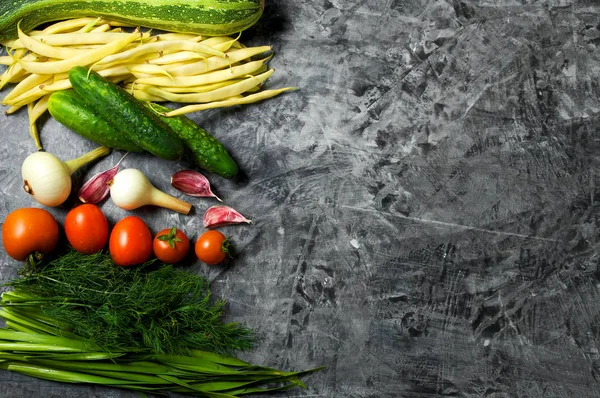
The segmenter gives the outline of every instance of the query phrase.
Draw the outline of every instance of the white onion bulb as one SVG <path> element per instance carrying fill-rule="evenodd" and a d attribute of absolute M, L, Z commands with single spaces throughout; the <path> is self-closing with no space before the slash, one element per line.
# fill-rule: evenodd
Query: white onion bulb
<path fill-rule="evenodd" d="M 147 205 L 152 205 L 166 208 L 186 215 L 190 212 L 192 205 L 157 189 L 152 184 L 142 172 L 136 169 L 130 168 L 123 170 L 116 174 L 110 187 L 110 195 L 113 202 L 119 207 L 126 210 L 132 210 Z"/>
<path fill-rule="evenodd" d="M 54 155 L 47 152 L 36 152 L 29 155 L 22 164 L 23 189 L 38 202 L 43 205 L 51 207 L 59 206 L 67 199 L 70 194 L 72 186 L 72 182 L 71 175 L 80 167 L 100 157 L 110 153 L 110 149 L 106 147 L 99 147 L 89 152 L 78 158 L 64 162 Z"/>
<path fill-rule="evenodd" d="M 71 191 L 72 180 L 70 172 L 65 163 L 53 155 L 47 152 L 37 152 L 28 156 L 22 164 L 22 176 L 24 184 L 24 190 L 42 205 L 53 207 L 58 206 L 64 202 L 68 197 Z"/>

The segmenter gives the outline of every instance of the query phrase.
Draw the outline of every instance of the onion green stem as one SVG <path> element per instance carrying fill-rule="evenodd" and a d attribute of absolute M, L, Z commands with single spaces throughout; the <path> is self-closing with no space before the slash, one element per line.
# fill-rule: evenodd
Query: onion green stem
<path fill-rule="evenodd" d="M 110 153 L 111 149 L 105 146 L 101 146 L 77 158 L 69 160 L 64 162 L 71 175 L 72 174 L 81 167 L 99 158 L 107 155 Z"/>

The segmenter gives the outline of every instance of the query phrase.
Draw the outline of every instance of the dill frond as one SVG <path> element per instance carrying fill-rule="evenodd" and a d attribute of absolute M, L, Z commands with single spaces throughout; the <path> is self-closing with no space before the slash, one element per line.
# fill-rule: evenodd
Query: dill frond
<path fill-rule="evenodd" d="M 5 284 L 13 288 L 13 295 L 1 301 L 1 305 L 15 311 L 30 310 L 30 315 L 35 312 L 55 321 L 50 330 L 54 334 L 72 333 L 92 342 L 106 352 L 126 350 L 146 350 L 152 353 L 186 355 L 191 348 L 228 354 L 235 350 L 248 350 L 255 344 L 255 335 L 249 328 L 236 323 L 223 323 L 226 302 L 222 300 L 212 300 L 209 282 L 204 277 L 154 261 L 135 267 L 117 267 L 108 254 L 101 252 L 90 256 L 70 251 L 51 260 L 34 272 L 24 275 Z M 22 297 L 24 301 L 16 305 L 14 297 Z"/>

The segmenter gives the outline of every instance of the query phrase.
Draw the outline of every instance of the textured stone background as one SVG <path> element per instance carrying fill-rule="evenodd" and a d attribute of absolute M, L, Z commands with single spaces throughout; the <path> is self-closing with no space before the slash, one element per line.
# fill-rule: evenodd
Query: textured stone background
<path fill-rule="evenodd" d="M 237 182 L 209 177 L 221 198 L 254 220 L 254 225 L 226 227 L 238 244 L 239 257 L 230 267 L 209 267 L 196 262 L 191 269 L 209 275 L 216 295 L 230 300 L 228 319 L 243 322 L 256 329 L 264 340 L 256 350 L 239 356 L 253 362 L 293 370 L 325 365 L 327 370 L 306 378 L 307 390 L 293 389 L 280 397 L 595 397 L 600 396 L 600 283 L 598 231 L 600 92 L 600 4 L 594 0 L 362 0 L 296 1 L 268 1 L 263 19 L 241 38 L 247 44 L 273 44 L 276 54 L 270 64 L 277 70 L 267 85 L 274 87 L 296 85 L 300 90 L 256 105 L 194 114 L 194 119 L 228 146 L 246 175 Z M 3 195 L 0 218 L 15 208 L 33 204 L 21 190 L 19 162 L 35 148 L 28 135 L 26 113 L 1 118 L 0 177 Z M 132 393 L 102 388 L 61 385 L 0 372 L 0 397 L 135 397 Z M 195 216 L 182 216 L 156 208 L 134 211 L 148 221 L 153 231 L 175 224 L 194 238 L 202 231 L 201 213 L 215 202 L 197 199 Z M 94 147 L 49 119 L 41 130 L 46 149 L 66 160 Z M 143 168 L 157 186 L 169 191 L 169 175 L 187 165 L 130 154 L 122 166 Z M 76 182 L 115 163 L 122 154 L 117 153 L 76 175 Z M 14 277 L 17 265 L 2 254 L 0 280 Z M 107 201 L 102 207 L 112 223 L 127 214 Z M 67 207 L 51 210 L 61 220 Z"/>

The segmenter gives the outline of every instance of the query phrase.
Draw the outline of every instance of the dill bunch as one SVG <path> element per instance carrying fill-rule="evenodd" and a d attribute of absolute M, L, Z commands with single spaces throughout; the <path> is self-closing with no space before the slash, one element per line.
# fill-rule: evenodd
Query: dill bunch
<path fill-rule="evenodd" d="M 18 312 L 20 317 L 27 317 L 35 322 L 42 322 L 51 334 L 80 336 L 105 351 L 149 351 L 153 353 L 187 355 L 191 349 L 196 349 L 224 353 L 252 348 L 255 343 L 255 335 L 250 329 L 237 323 L 224 323 L 222 319 L 226 304 L 224 300 L 211 300 L 210 284 L 206 278 L 154 261 L 135 267 L 116 267 L 109 254 L 101 252 L 90 256 L 70 251 L 51 260 L 43 266 L 5 284 L 14 290 L 4 293 L 0 303 L 7 311 Z"/>

